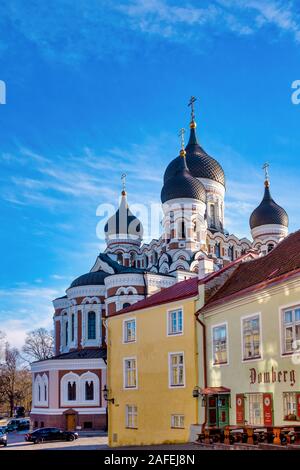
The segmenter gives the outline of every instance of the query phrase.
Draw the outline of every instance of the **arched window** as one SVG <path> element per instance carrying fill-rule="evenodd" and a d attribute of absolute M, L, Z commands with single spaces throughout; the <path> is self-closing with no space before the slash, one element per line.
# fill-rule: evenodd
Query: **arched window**
<path fill-rule="evenodd" d="M 91 312 L 93 311 L 89 312 L 88 313 L 88 338 L 89 340 L 93 340 L 96 339 L 96 316 L 95 312 Z"/>
<path fill-rule="evenodd" d="M 93 381 L 88 382 L 87 380 L 85 383 L 85 400 L 94 400 L 94 385 Z"/>
<path fill-rule="evenodd" d="M 72 314 L 71 319 L 71 339 L 72 343 L 74 341 L 75 331 L 75 316 L 76 315 Z"/>
<path fill-rule="evenodd" d="M 135 254 L 136 253 L 132 252 L 130 254 L 130 261 L 131 267 L 135 267 Z"/>
<path fill-rule="evenodd" d="M 181 219 L 178 224 L 178 239 L 185 239 L 186 237 L 185 221 L 182 219 Z"/>
<path fill-rule="evenodd" d="M 215 246 L 215 254 L 217 258 L 220 258 L 221 256 L 221 250 L 220 243 L 216 243 Z"/>
<path fill-rule="evenodd" d="M 38 388 L 38 400 L 40 403 L 41 399 L 41 387 L 39 383 Z"/>
<path fill-rule="evenodd" d="M 68 401 L 75 401 L 76 399 L 76 383 L 74 382 L 70 382 L 69 380 L 68 385 Z"/>
<path fill-rule="evenodd" d="M 215 214 L 215 207 L 212 203 L 210 206 L 210 225 L 213 227 L 215 227 L 216 223 Z"/>
<path fill-rule="evenodd" d="M 267 251 L 269 254 L 270 250 L 271 252 L 274 247 L 274 244 L 271 243 L 267 245 Z"/>
<path fill-rule="evenodd" d="M 68 343 L 68 321 L 66 321 L 65 326 L 65 344 L 67 347 Z"/>
<path fill-rule="evenodd" d="M 123 304 L 122 308 L 126 308 L 130 306 L 131 304 L 127 302 Z"/>
<path fill-rule="evenodd" d="M 228 256 L 231 261 L 235 260 L 234 259 L 234 250 L 233 246 L 229 246 L 228 251 Z"/>
<path fill-rule="evenodd" d="M 117 255 L 117 261 L 119 264 L 123 264 L 123 256 L 121 252 L 118 252 Z"/>
<path fill-rule="evenodd" d="M 47 386 L 48 385 L 44 384 L 44 400 L 46 403 L 47 399 Z"/>

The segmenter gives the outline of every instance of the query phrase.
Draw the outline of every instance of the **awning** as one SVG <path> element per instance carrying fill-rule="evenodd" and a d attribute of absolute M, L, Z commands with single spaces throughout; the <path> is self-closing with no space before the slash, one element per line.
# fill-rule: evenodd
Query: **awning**
<path fill-rule="evenodd" d="M 231 392 L 231 390 L 230 388 L 222 387 L 206 387 L 208 388 L 200 389 L 200 394 L 202 395 L 206 395 L 223 394 L 227 394 Z"/>

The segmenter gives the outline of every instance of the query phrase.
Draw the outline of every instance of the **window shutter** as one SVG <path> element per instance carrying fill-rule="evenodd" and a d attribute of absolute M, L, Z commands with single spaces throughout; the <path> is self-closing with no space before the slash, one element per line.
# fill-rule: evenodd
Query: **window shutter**
<path fill-rule="evenodd" d="M 244 425 L 245 417 L 245 399 L 244 394 L 236 394 L 236 424 L 239 425 Z"/>
<path fill-rule="evenodd" d="M 296 393 L 296 406 L 297 418 L 299 418 L 300 420 L 300 393 Z"/>

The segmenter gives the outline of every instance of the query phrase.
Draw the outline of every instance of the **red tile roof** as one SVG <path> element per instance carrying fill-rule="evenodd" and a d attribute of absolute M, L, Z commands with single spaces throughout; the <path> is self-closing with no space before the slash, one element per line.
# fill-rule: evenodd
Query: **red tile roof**
<path fill-rule="evenodd" d="M 286 238 L 275 248 L 267 255 L 254 260 L 239 264 L 230 277 L 202 309 L 203 311 L 225 301 L 237 296 L 243 295 L 247 292 L 262 288 L 272 283 L 288 277 L 300 271 L 300 229 Z"/>

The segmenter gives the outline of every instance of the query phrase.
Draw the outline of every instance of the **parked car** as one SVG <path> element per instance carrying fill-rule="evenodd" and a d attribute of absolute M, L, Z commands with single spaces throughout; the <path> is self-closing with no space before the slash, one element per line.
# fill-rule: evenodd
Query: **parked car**
<path fill-rule="evenodd" d="M 30 420 L 28 419 L 20 419 L 19 421 L 18 419 L 17 425 L 17 429 L 18 431 L 25 430 L 29 430 L 30 426 Z"/>
<path fill-rule="evenodd" d="M 7 423 L 6 428 L 6 432 L 12 432 L 17 430 L 18 429 L 18 425 L 16 421 L 17 420 L 11 420 L 11 421 Z"/>
<path fill-rule="evenodd" d="M 72 441 L 78 438 L 78 433 L 70 431 L 64 431 L 57 428 L 41 428 L 25 435 L 25 440 L 37 444 L 46 441 Z"/>
<path fill-rule="evenodd" d="M 1 429 L 0 430 L 0 445 L 2 445 L 6 447 L 7 445 L 7 435 L 5 431 Z"/>

